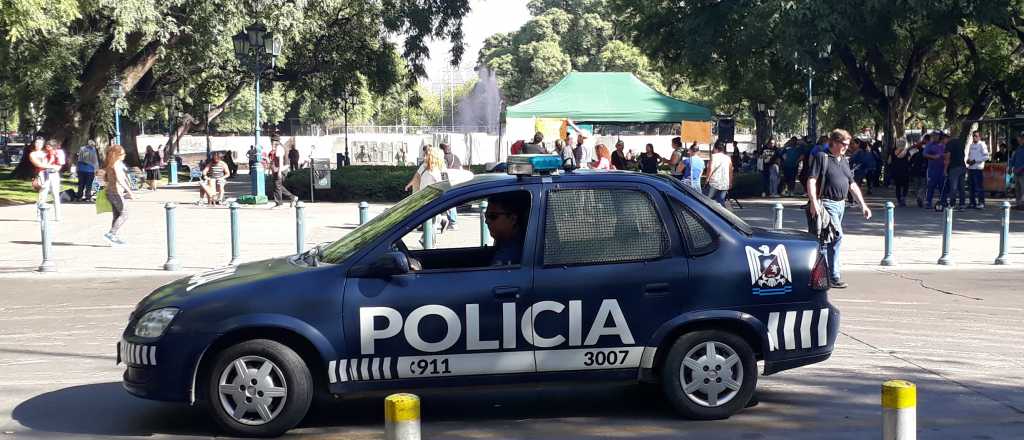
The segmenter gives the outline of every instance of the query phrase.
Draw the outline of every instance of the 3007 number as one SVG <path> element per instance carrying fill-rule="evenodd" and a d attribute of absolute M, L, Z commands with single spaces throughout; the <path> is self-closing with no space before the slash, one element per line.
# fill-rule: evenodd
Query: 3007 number
<path fill-rule="evenodd" d="M 609 351 L 602 351 L 584 352 L 584 366 L 606 366 L 621 365 L 625 364 L 629 351 L 627 350 L 613 350 Z"/>
<path fill-rule="evenodd" d="M 420 359 L 410 364 L 410 372 L 415 375 L 436 375 L 451 374 L 448 358 L 439 359 Z"/>

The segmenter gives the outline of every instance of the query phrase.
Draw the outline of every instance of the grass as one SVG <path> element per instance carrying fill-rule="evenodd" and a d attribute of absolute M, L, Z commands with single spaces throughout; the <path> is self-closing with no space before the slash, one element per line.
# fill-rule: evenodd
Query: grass
<path fill-rule="evenodd" d="M 15 168 L 10 166 L 0 167 L 0 206 L 6 206 L 33 203 L 37 201 L 37 191 L 33 190 L 31 181 L 11 178 L 11 171 Z M 62 189 L 75 188 L 78 182 L 68 179 L 62 181 Z"/>

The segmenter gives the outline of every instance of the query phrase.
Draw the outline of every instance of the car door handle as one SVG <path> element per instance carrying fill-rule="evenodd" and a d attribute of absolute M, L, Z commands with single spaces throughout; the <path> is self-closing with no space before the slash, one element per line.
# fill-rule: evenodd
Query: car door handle
<path fill-rule="evenodd" d="M 499 286 L 500 287 L 495 287 L 492 291 L 495 298 L 499 300 L 514 300 L 519 298 L 519 287 Z"/>
<path fill-rule="evenodd" d="M 666 295 L 670 293 L 670 287 L 669 283 L 653 283 L 644 285 L 644 295 Z"/>

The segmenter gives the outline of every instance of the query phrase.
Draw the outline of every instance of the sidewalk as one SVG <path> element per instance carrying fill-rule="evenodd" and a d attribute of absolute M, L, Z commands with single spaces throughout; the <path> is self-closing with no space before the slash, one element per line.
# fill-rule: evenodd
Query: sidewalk
<path fill-rule="evenodd" d="M 230 224 L 228 206 L 208 207 L 192 205 L 198 198 L 197 184 L 185 184 L 174 188 L 164 187 L 155 192 L 140 192 L 137 199 L 128 203 L 128 219 L 122 231 L 128 246 L 110 247 L 103 237 L 110 224 L 111 214 L 96 215 L 93 204 L 64 204 L 63 222 L 50 222 L 53 245 L 53 256 L 58 276 L 81 275 L 147 276 L 168 273 L 161 268 L 166 260 L 165 202 L 177 202 L 177 257 L 185 274 L 225 265 L 230 261 Z M 295 210 L 283 206 L 274 210 L 272 203 L 262 206 L 242 206 L 239 211 L 241 262 L 292 254 L 295 250 Z M 45 277 L 54 275 L 35 273 L 41 261 L 40 233 L 34 205 L 0 207 L 0 277 Z M 895 256 L 902 270 L 950 270 L 935 264 L 941 253 L 942 214 L 915 208 L 898 208 L 895 213 L 896 225 Z M 989 269 L 998 252 L 1001 209 L 996 208 L 1003 200 L 989 200 L 988 210 L 955 212 L 952 255 L 958 269 Z M 844 225 L 847 235 L 842 246 L 845 270 L 877 270 L 883 256 L 884 196 L 876 196 L 868 199 L 875 216 L 865 222 L 858 210 L 848 209 Z M 306 247 L 341 237 L 358 226 L 358 203 L 309 203 L 305 205 Z M 771 227 L 775 202 L 785 205 L 784 224 L 786 228 L 805 229 L 804 215 L 800 208 L 803 198 L 741 200 L 743 209 L 733 207 L 734 212 L 755 226 Z M 479 242 L 479 213 L 460 213 L 458 230 L 438 236 L 438 246 L 462 245 L 475 247 Z M 1011 211 L 1010 263 L 1018 268 L 1024 261 L 1024 213 Z M 235 194 L 247 192 L 248 181 L 242 176 L 228 184 L 228 191 Z M 369 213 L 372 218 L 388 207 L 383 204 L 370 204 Z M 407 240 L 410 248 L 418 246 L 414 240 Z"/>

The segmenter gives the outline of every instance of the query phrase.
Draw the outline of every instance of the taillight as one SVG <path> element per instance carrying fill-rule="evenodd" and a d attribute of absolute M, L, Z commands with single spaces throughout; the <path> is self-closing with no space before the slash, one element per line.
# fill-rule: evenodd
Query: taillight
<path fill-rule="evenodd" d="M 811 272 L 810 277 L 809 287 L 814 290 L 828 290 L 830 283 L 828 271 L 825 257 L 819 253 Z"/>

